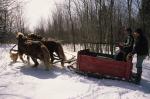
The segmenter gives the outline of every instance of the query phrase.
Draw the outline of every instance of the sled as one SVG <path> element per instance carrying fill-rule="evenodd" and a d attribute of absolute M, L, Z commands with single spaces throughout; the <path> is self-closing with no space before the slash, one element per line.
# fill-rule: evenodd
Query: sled
<path fill-rule="evenodd" d="M 132 58 L 127 60 L 126 62 L 124 61 L 118 61 L 113 58 L 114 56 L 106 54 L 97 53 L 91 52 L 88 50 L 82 50 L 78 52 L 77 56 L 77 60 L 75 66 L 73 64 L 67 67 L 69 68 L 69 69 L 74 71 L 78 73 L 90 76 L 93 76 L 99 78 L 117 78 L 123 80 L 131 81 L 132 75 L 132 66 L 133 68 Z"/>

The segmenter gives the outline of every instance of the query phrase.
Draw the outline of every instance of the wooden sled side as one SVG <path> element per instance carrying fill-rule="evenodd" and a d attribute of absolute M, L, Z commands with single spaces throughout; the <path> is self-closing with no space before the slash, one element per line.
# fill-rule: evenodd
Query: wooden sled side
<path fill-rule="evenodd" d="M 78 52 L 77 61 L 77 69 L 80 71 L 88 73 L 98 74 L 104 76 L 102 75 L 107 76 L 109 76 L 123 78 L 127 80 L 129 80 L 131 78 L 132 74 L 132 66 L 133 68 L 132 60 L 128 60 L 127 62 L 121 61 L 117 61 L 112 58 L 110 57 L 112 56 L 103 57 L 99 57 L 99 54 L 97 57 L 97 54 L 92 52 L 91 53 L 87 50 L 83 50 Z M 103 55 L 105 56 L 107 55 Z"/>

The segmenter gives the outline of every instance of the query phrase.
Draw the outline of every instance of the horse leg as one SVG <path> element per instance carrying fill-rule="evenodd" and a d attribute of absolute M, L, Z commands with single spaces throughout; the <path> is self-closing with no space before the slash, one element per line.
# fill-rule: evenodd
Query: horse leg
<path fill-rule="evenodd" d="M 56 53 L 61 61 L 61 66 L 64 67 L 64 60 L 60 53 L 58 52 L 60 51 L 56 51 Z"/>
<path fill-rule="evenodd" d="M 37 67 L 39 64 L 36 58 L 31 57 L 31 58 L 35 64 L 33 64 L 35 65 L 31 67 Z"/>
<path fill-rule="evenodd" d="M 25 63 L 24 59 L 23 58 L 23 54 L 21 53 L 19 53 L 19 56 L 23 63 Z"/>
<path fill-rule="evenodd" d="M 61 66 L 64 67 L 64 60 L 61 60 Z"/>
<path fill-rule="evenodd" d="M 50 52 L 51 63 L 55 62 L 54 61 L 54 59 L 53 52 Z"/>
<path fill-rule="evenodd" d="M 27 59 L 29 65 L 30 63 L 30 58 L 27 54 Z"/>
<path fill-rule="evenodd" d="M 61 61 L 61 66 L 64 67 L 64 62 L 65 60 L 63 55 L 63 51 L 61 47 L 59 45 L 56 51 L 55 51 Z"/>

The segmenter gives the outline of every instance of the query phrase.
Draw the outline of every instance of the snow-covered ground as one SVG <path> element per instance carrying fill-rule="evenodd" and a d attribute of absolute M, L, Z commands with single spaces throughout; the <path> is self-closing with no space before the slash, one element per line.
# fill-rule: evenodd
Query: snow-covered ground
<path fill-rule="evenodd" d="M 45 71 L 44 69 L 44 65 L 41 63 L 39 67 L 37 69 L 33 68 L 32 69 L 30 65 L 22 63 L 19 59 L 16 63 L 11 63 L 11 61 L 9 57 L 9 52 L 10 46 L 4 45 L 0 45 L 0 99 L 150 99 L 150 60 L 146 59 L 144 62 L 143 76 L 142 77 L 141 85 L 137 85 L 130 83 L 122 81 L 103 79 L 99 79 L 91 78 L 79 75 L 72 72 L 66 69 L 62 69 L 59 63 L 54 66 L 50 71 Z M 73 53 L 71 54 L 76 55 L 76 53 L 70 52 L 67 47 L 64 47 L 66 54 L 67 58 L 71 57 L 71 55 L 67 53 Z M 134 66 L 136 61 L 134 57 L 133 64 L 134 62 Z"/>

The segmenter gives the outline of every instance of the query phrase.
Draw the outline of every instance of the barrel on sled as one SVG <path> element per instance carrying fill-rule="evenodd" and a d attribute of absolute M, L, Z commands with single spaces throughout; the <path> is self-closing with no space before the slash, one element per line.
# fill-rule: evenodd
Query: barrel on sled
<path fill-rule="evenodd" d="M 82 50 L 78 52 L 77 59 L 77 69 L 82 72 L 86 73 L 97 74 L 103 76 L 117 77 L 122 79 L 129 80 L 131 79 L 132 75 L 132 68 L 133 66 L 132 59 L 128 59 L 127 61 L 118 61 L 114 59 L 113 60 L 113 56 L 107 54 L 103 54 L 91 52 L 88 50 Z"/>

